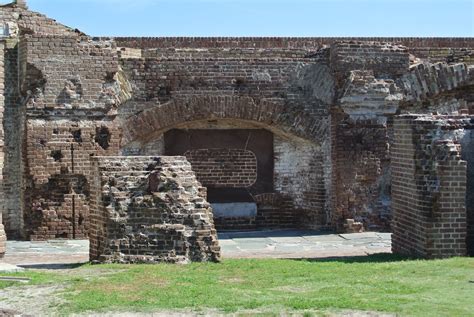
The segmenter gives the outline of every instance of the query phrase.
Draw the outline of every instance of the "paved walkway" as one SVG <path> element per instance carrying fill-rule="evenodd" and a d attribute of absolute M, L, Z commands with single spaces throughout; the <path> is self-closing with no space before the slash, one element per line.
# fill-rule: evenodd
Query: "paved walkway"
<path fill-rule="evenodd" d="M 391 233 L 376 233 L 372 232 L 353 234 L 326 234 L 314 231 L 303 231 L 283 230 L 281 231 L 242 232 L 232 233 L 222 233 L 219 235 L 222 252 L 224 258 L 319 258 L 334 257 L 361 256 L 379 253 L 391 253 Z"/>
<path fill-rule="evenodd" d="M 332 234 L 326 234 L 314 231 L 282 230 L 278 231 L 230 232 L 219 233 L 219 236 L 223 258 L 314 258 L 360 256 L 378 253 L 391 253 L 391 235 L 386 233 Z M 89 242 L 85 240 L 53 240 L 45 242 L 38 242 L 8 241 L 4 262 L 16 265 L 27 266 L 47 265 L 51 267 L 67 264 L 83 263 L 88 261 Z"/>

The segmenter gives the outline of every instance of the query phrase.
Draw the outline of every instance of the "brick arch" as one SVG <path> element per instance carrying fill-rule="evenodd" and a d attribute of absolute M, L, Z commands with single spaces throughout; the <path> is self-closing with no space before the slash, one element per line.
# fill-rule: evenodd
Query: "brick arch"
<path fill-rule="evenodd" d="M 326 132 L 327 124 L 300 107 L 285 104 L 279 100 L 262 99 L 257 101 L 249 97 L 219 96 L 205 96 L 201 97 L 195 97 L 177 98 L 165 104 L 148 109 L 127 119 L 123 125 L 123 144 L 127 144 L 136 140 L 144 140 L 149 139 L 153 136 L 161 134 L 171 129 L 189 122 L 209 120 L 227 119 L 250 122 L 275 133 L 292 135 L 318 143 L 322 141 Z"/>

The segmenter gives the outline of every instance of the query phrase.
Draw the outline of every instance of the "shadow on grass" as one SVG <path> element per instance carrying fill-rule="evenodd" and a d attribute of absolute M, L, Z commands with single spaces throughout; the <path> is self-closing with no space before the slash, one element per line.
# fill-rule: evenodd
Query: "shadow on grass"
<path fill-rule="evenodd" d="M 79 268 L 86 265 L 89 265 L 88 261 L 87 263 L 83 263 L 63 264 L 38 264 L 22 265 L 18 265 L 19 267 L 27 269 L 35 269 L 54 270 L 75 269 Z"/>
<path fill-rule="evenodd" d="M 395 254 L 387 253 L 381 253 L 377 254 L 363 256 L 337 257 L 321 258 L 311 258 L 291 259 L 296 261 L 317 262 L 332 262 L 353 263 L 381 263 L 396 262 L 413 260 L 417 260 L 417 258 L 409 257 Z"/>

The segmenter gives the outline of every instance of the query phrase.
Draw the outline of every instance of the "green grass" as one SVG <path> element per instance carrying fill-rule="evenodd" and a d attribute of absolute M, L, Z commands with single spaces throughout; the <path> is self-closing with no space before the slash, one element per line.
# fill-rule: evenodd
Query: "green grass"
<path fill-rule="evenodd" d="M 69 301 L 61 309 L 64 314 L 92 311 L 109 311 L 113 310 L 130 311 L 175 310 L 182 309 L 200 311 L 215 309 L 225 312 L 235 312 L 243 310 L 272 311 L 329 311 L 345 309 L 389 312 L 409 316 L 474 316 L 474 258 L 458 258 L 430 261 L 408 260 L 389 255 L 379 255 L 354 259 L 309 261 L 303 260 L 226 260 L 221 264 L 196 263 L 189 265 L 116 265 L 84 266 L 58 278 L 57 274 L 30 272 L 15 275 L 31 277 L 34 283 L 53 283 L 70 282 L 70 287 L 61 295 Z M 108 270 L 108 275 L 92 274 L 86 279 L 81 270 L 94 271 Z"/>

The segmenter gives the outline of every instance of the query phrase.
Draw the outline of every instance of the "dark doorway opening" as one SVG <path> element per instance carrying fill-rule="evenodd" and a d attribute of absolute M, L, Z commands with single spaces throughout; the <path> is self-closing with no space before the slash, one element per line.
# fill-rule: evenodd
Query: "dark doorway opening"
<path fill-rule="evenodd" d="M 165 146 L 165 155 L 182 155 L 188 158 L 198 179 L 208 190 L 208 201 L 213 205 L 215 224 L 218 230 L 232 230 L 255 229 L 258 215 L 258 207 L 254 197 L 261 194 L 273 192 L 274 155 L 273 150 L 273 133 L 263 129 L 191 129 L 187 130 L 173 129 L 164 134 Z"/>

